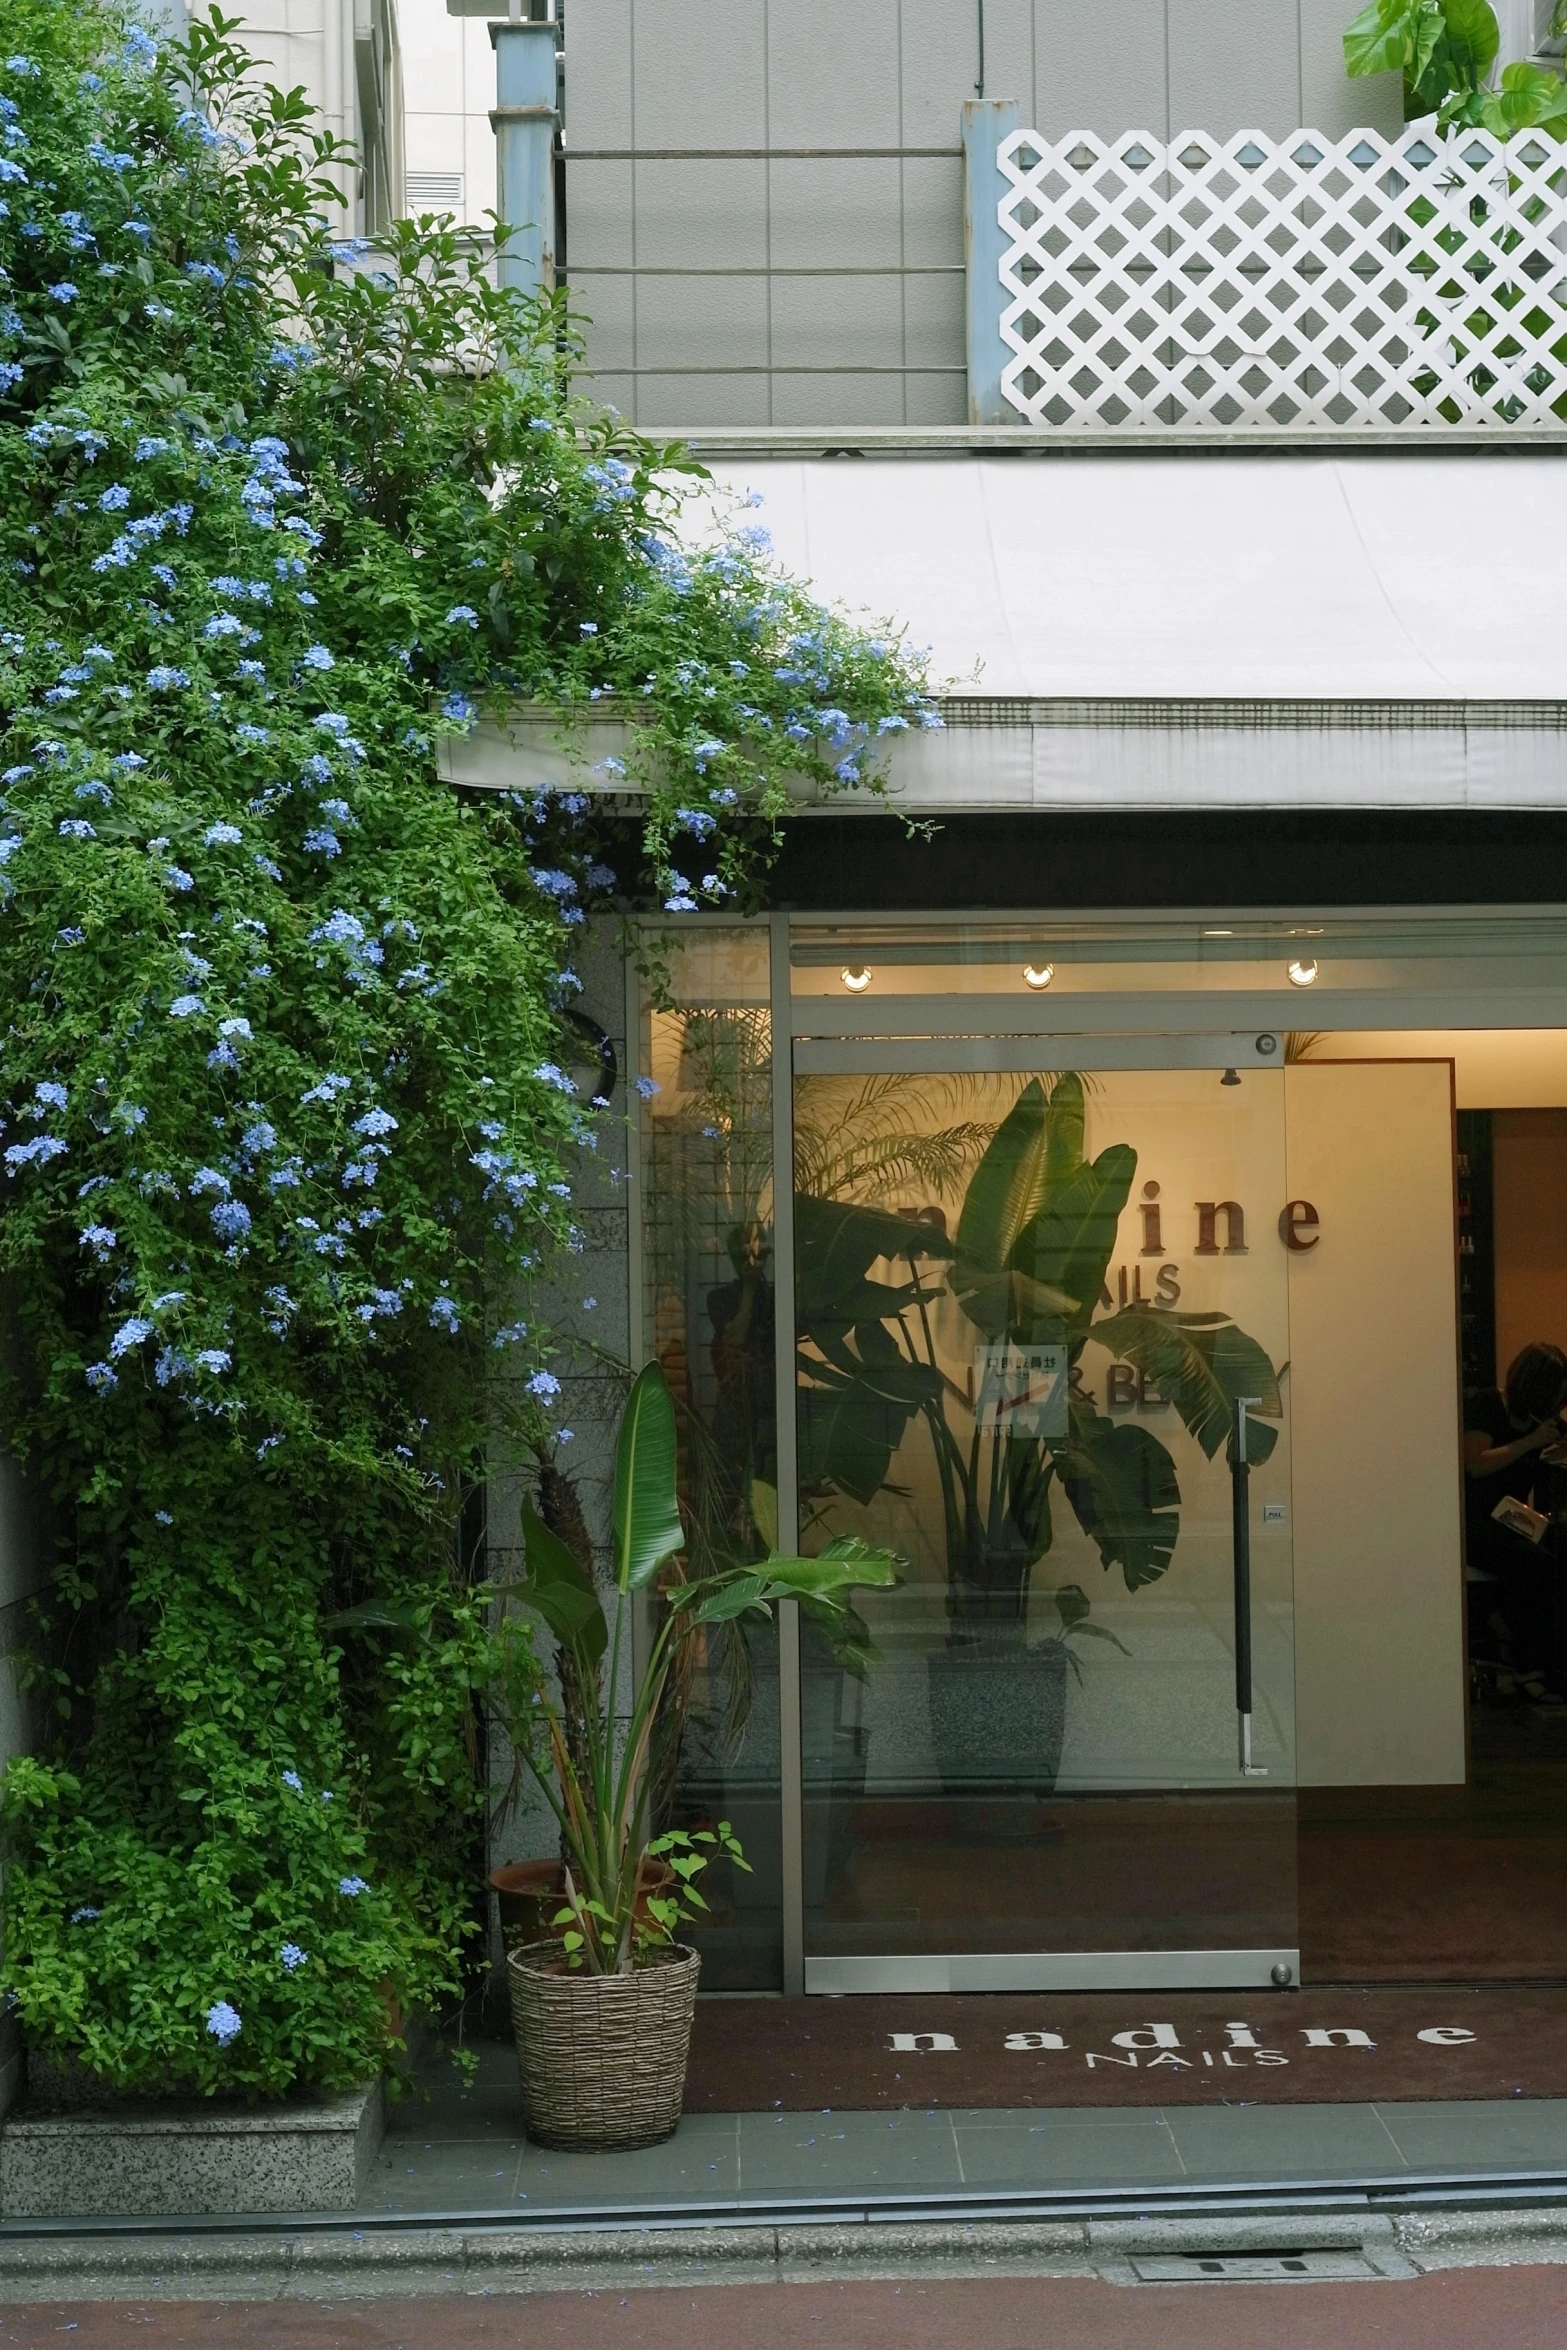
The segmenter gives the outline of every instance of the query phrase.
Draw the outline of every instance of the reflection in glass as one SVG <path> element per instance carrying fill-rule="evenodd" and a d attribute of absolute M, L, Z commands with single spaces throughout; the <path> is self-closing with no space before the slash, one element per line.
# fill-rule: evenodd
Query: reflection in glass
<path fill-rule="evenodd" d="M 862 1601 L 875 1653 L 866 1677 L 820 1662 L 821 1688 L 805 1695 L 807 1946 L 813 1953 L 1273 1945 L 1293 1939 L 1293 1877 L 1285 1833 L 1273 1868 L 1240 1851 L 1269 1834 L 1267 1799 L 1293 1777 L 1292 1672 L 1287 1510 L 1253 1540 L 1259 1780 L 1240 1781 L 1236 1747 L 1229 1450 L 1236 1398 L 1250 1398 L 1253 1495 L 1288 1492 L 1279 1367 L 1287 1357 L 1283 1252 L 1274 1224 L 1285 1200 L 1281 1080 L 1272 1072 L 1223 1089 L 1217 1070 L 1031 1077 L 804 1077 L 796 1085 L 796 1251 L 801 1495 L 808 1539 L 851 1530 L 890 1545 L 908 1562 L 902 1588 Z M 1205 1848 L 1195 1873 L 1177 1858 L 1192 1837 Z"/>
<path fill-rule="evenodd" d="M 681 1443 L 681 1500 L 695 1572 L 764 1555 L 775 1532 L 777 1463 L 772 1211 L 771 1051 L 766 934 L 738 927 L 706 929 L 683 944 L 673 961 L 669 1007 L 651 1011 L 645 1050 L 653 1084 L 646 1124 L 646 1251 L 652 1348 L 676 1401 Z M 751 1873 L 716 1863 L 702 1884 L 712 1917 L 691 1936 L 704 1953 L 704 1988 L 777 1988 L 781 1972 L 778 1653 L 775 1628 L 748 1621 L 717 1626 L 685 1645 L 684 1727 L 656 1801 L 659 1825 L 699 1826 L 727 1818 L 741 1840 Z"/>

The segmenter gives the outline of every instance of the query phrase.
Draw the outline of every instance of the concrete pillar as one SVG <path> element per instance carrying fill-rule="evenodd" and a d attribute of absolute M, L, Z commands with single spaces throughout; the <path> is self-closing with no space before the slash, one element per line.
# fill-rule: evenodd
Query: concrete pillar
<path fill-rule="evenodd" d="M 513 233 L 498 254 L 499 284 L 526 292 L 553 291 L 556 273 L 554 147 L 558 126 L 555 22 L 514 21 L 489 25 L 497 62 L 497 104 L 490 115 L 497 139 L 499 176 L 498 212 Z"/>
<path fill-rule="evenodd" d="M 998 271 L 1008 240 L 999 223 L 998 208 L 1008 186 L 995 160 L 1000 141 L 1022 127 L 1017 101 L 970 101 L 964 105 L 962 124 L 965 188 L 966 330 L 969 423 L 990 424 L 1022 421 L 1001 397 L 1001 372 L 1007 353 L 1000 339 L 999 322 L 1005 298 Z"/>

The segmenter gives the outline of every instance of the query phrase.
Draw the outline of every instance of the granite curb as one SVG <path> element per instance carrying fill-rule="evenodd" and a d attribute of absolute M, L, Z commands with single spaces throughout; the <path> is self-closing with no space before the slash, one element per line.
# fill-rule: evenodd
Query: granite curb
<path fill-rule="evenodd" d="M 1567 2263 L 1567 2205 L 1490 2211 L 1423 2209 L 1370 2214 L 1248 2213 L 1006 2221 L 899 2221 L 644 2228 L 598 2225 L 567 2229 L 449 2228 L 235 2232 L 178 2235 L 13 2237 L 0 2242 L 0 2306 L 45 2301 L 329 2301 L 811 2281 L 827 2276 L 864 2278 L 1040 2276 L 1136 2282 L 1128 2265 L 1135 2256 L 1316 2250 L 1360 2253 L 1374 2276 L 1389 2279 L 1458 2268 Z"/>
<path fill-rule="evenodd" d="M 378 2081 L 346 2094 L 292 2099 L 258 2109 L 195 2101 L 125 2101 L 94 2106 L 79 2103 L 15 2105 L 0 2126 L 0 2209 L 7 2219 L 93 2218 L 104 2212 L 167 2218 L 198 2211 L 243 2217 L 308 2209 L 349 2214 L 359 2203 L 387 2130 L 384 2086 Z"/>

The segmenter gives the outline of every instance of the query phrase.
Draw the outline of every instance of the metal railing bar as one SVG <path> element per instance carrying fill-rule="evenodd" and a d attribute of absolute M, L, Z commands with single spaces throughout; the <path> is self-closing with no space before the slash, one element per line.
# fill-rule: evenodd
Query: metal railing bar
<path fill-rule="evenodd" d="M 567 162 L 589 160 L 703 162 L 717 160 L 771 161 L 779 160 L 902 159 L 961 159 L 961 146 L 879 147 L 584 148 L 566 147 Z"/>

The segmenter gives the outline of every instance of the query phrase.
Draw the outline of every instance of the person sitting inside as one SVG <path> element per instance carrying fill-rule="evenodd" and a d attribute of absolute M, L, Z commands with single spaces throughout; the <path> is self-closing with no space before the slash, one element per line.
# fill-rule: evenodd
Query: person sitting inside
<path fill-rule="evenodd" d="M 1470 1569 L 1493 1580 L 1496 1602 L 1487 1624 L 1500 1643 L 1499 1695 L 1519 1689 L 1530 1702 L 1559 1706 L 1563 1698 L 1552 1685 L 1560 1665 L 1555 1653 L 1554 1559 L 1544 1545 L 1496 1520 L 1495 1511 L 1504 1500 L 1528 1504 L 1540 1479 L 1542 1451 L 1567 1435 L 1560 1415 L 1567 1406 L 1567 1353 L 1555 1345 L 1535 1341 L 1521 1350 L 1508 1369 L 1504 1389 L 1471 1390 L 1464 1398 L 1464 1452 L 1467 1555 Z"/>

